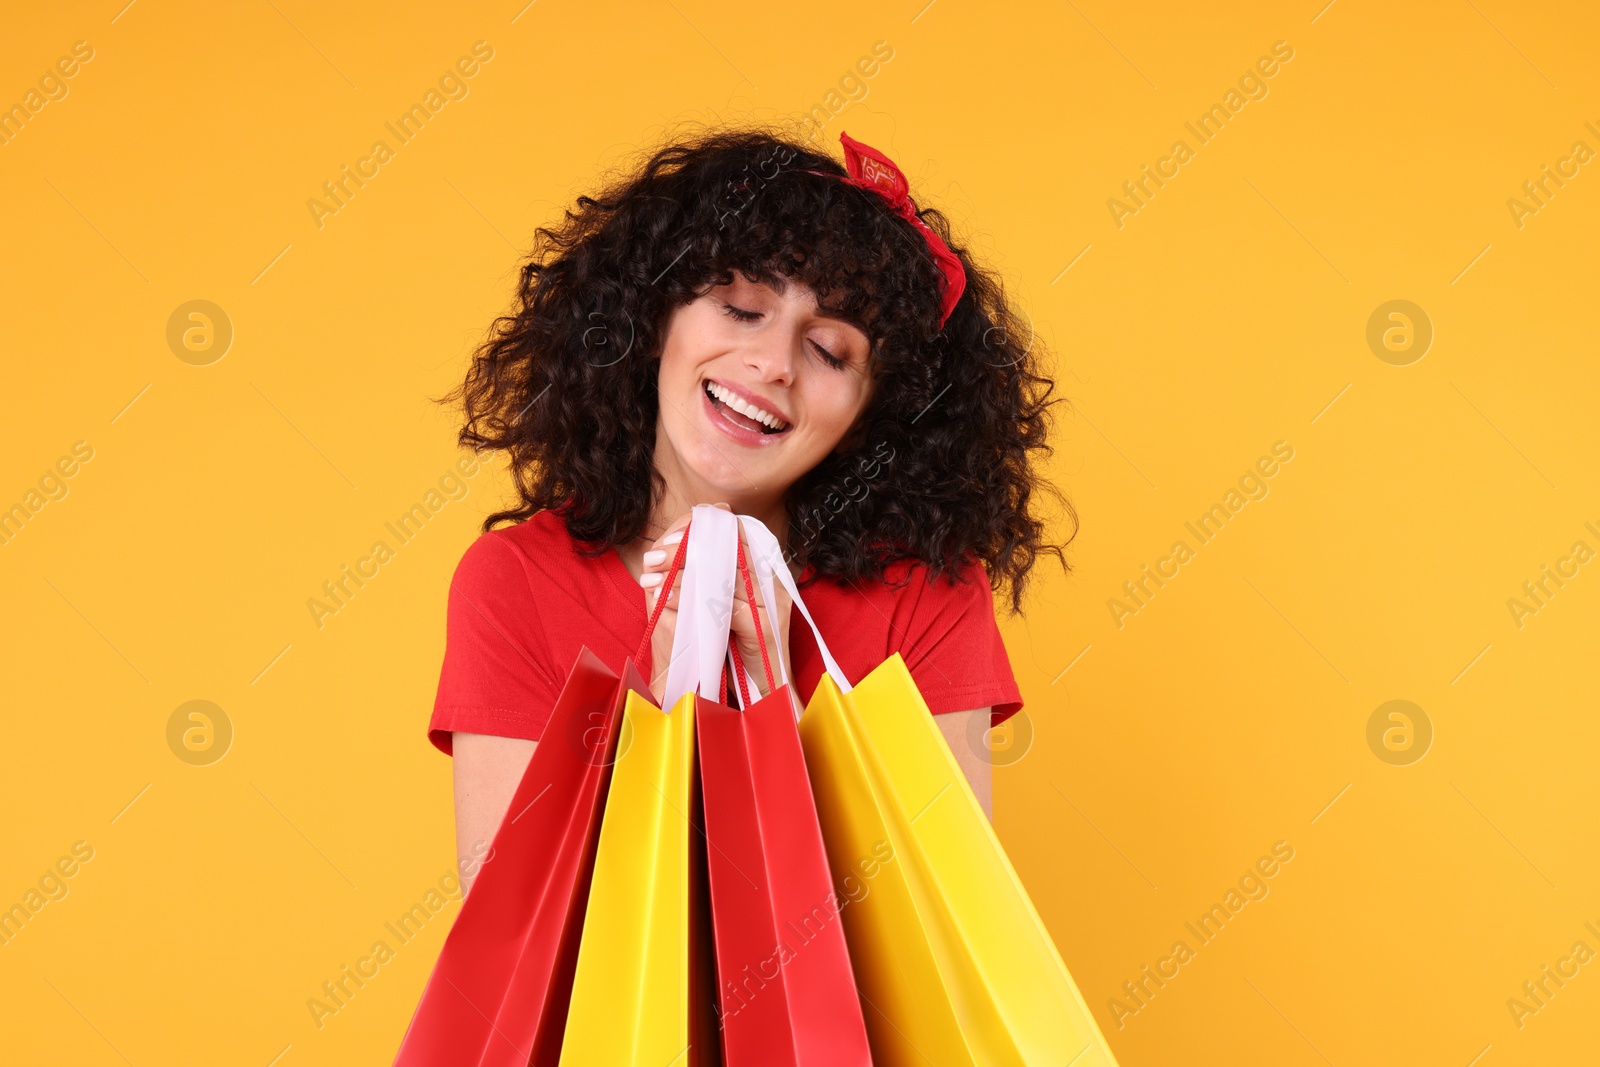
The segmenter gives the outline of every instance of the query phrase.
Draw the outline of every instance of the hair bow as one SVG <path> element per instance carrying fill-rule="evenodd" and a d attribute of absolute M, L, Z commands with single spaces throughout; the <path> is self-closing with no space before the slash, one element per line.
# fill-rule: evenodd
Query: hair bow
<path fill-rule="evenodd" d="M 961 262 L 939 235 L 918 218 L 916 205 L 909 196 L 909 183 L 897 165 L 877 149 L 853 139 L 841 130 L 840 139 L 844 149 L 845 165 L 850 177 L 839 180 L 879 194 L 891 210 L 917 227 L 926 242 L 943 279 L 940 326 L 944 326 L 965 288 L 965 273 Z M 809 171 L 826 176 L 839 177 L 822 171 Z"/>

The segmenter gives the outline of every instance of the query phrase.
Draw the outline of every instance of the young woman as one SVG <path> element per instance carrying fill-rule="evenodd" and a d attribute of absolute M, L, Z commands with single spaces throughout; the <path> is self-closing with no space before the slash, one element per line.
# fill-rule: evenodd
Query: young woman
<path fill-rule="evenodd" d="M 848 169 L 811 146 L 765 130 L 716 131 L 661 148 L 639 170 L 578 201 L 556 228 L 539 230 L 512 314 L 499 318 L 455 394 L 466 409 L 461 444 L 507 453 L 521 505 L 489 516 L 455 571 L 449 598 L 446 650 L 429 738 L 453 757 L 458 851 L 467 872 L 491 843 L 570 668 L 585 645 L 617 671 L 638 643 L 692 506 L 712 502 L 761 519 L 784 547 L 809 608 L 852 681 L 899 651 L 986 811 L 991 810 L 987 730 L 1022 707 L 996 622 L 993 592 L 1004 589 L 1019 612 L 1026 576 L 1041 552 L 1067 561 L 1034 511 L 1040 491 L 1056 495 L 1033 466 L 1047 446 L 1051 386 L 998 281 L 949 244 L 948 224 L 937 211 L 917 211 L 897 167 L 883 155 L 841 133 Z M 823 669 L 813 638 L 803 625 L 776 635 L 800 700 L 809 700 Z M 676 618 L 675 588 L 652 637 L 655 693 L 661 695 Z M 764 687 L 751 611 L 740 590 L 733 625 L 740 652 Z"/>

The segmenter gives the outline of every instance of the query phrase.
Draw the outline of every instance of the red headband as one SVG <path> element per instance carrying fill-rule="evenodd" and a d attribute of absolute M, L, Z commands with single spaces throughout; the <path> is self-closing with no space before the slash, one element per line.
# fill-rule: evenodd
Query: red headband
<path fill-rule="evenodd" d="M 881 152 L 851 138 L 841 130 L 840 139 L 844 148 L 845 162 L 849 177 L 839 179 L 847 183 L 879 194 L 894 212 L 916 226 L 921 232 L 944 279 L 941 308 L 940 327 L 944 326 L 965 288 L 965 272 L 960 260 L 948 247 L 939 235 L 917 217 L 915 203 L 908 197 L 909 184 L 901 170 Z M 812 170 L 808 173 L 837 177 L 822 171 Z"/>

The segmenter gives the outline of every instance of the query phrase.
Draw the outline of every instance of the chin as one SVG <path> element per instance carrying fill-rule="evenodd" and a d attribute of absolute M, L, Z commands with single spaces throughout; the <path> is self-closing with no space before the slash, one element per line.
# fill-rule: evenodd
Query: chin
<path fill-rule="evenodd" d="M 685 457 L 685 465 L 695 481 L 713 495 L 712 499 L 733 503 L 757 493 L 765 496 L 778 486 L 780 492 L 786 491 L 793 480 L 782 476 L 767 463 L 758 458 L 738 466 L 729 461 L 737 458 L 727 454 L 719 454 L 703 444 Z"/>

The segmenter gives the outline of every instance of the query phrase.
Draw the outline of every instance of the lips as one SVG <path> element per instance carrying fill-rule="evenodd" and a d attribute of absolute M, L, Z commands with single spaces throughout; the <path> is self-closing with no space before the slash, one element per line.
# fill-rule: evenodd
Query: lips
<path fill-rule="evenodd" d="M 702 394 L 708 418 L 721 432 L 741 444 L 760 447 L 778 443 L 793 427 L 793 423 L 780 412 L 771 409 L 776 406 L 758 402 L 742 390 L 709 379 L 702 382 Z"/>
<path fill-rule="evenodd" d="M 705 390 L 715 399 L 734 411 L 771 430 L 778 432 L 788 429 L 791 421 L 773 404 L 736 387 L 709 379 L 705 383 Z"/>

